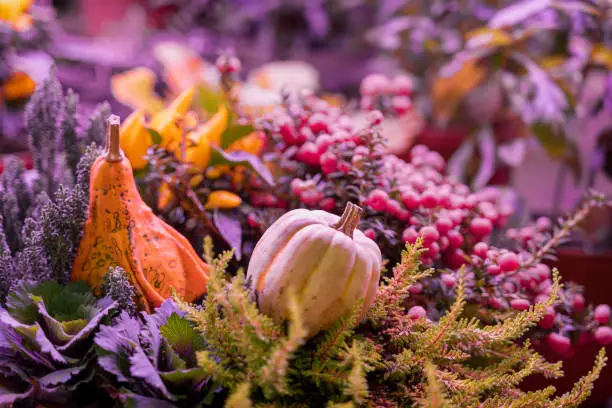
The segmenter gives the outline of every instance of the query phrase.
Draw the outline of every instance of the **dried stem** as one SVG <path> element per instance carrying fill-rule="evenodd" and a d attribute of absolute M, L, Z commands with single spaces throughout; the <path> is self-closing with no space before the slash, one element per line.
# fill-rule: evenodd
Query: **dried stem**
<path fill-rule="evenodd" d="M 105 152 L 105 158 L 107 162 L 121 162 L 124 157 L 120 147 L 120 118 L 116 115 L 111 115 L 107 121 L 106 145 Z"/>
<path fill-rule="evenodd" d="M 570 235 L 570 234 L 588 215 L 592 208 L 598 204 L 592 199 L 588 199 L 587 199 L 578 211 L 577 211 L 562 224 L 561 228 L 557 230 L 551 238 L 541 247 L 532 256 L 522 267 L 525 268 L 533 265 L 541 260 L 544 256 L 552 251 L 555 247 L 559 245 L 562 240 Z"/>
<path fill-rule="evenodd" d="M 351 238 L 353 237 L 353 233 L 360 221 L 363 211 L 360 207 L 350 202 L 348 202 L 341 218 L 333 227 L 334 228 Z"/>

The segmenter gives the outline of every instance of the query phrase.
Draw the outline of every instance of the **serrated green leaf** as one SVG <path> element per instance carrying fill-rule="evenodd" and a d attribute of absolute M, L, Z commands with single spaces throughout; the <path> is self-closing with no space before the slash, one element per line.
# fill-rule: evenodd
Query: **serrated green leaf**
<path fill-rule="evenodd" d="M 159 145 L 162 141 L 162 136 L 155 130 L 151 128 L 147 127 L 146 129 L 151 137 L 152 143 L 155 145 Z"/>
<path fill-rule="evenodd" d="M 166 321 L 164 325 L 160 327 L 160 332 L 171 348 L 190 366 L 196 366 L 196 352 L 205 349 L 205 343 L 202 337 L 186 319 L 182 318 L 174 312 Z"/>

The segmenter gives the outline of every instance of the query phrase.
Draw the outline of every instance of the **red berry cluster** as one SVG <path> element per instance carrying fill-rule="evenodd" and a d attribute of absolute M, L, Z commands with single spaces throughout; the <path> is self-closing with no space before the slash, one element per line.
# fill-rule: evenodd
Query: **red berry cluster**
<path fill-rule="evenodd" d="M 284 105 L 260 124 L 273 141 L 271 150 L 265 157 L 280 175 L 276 189 L 250 193 L 250 203 L 259 209 L 249 216 L 249 225 L 261 226 L 258 220 L 264 220 L 267 209 L 308 207 L 339 214 L 347 201 L 358 202 L 364 209 L 365 214 L 360 227 L 365 234 L 378 243 L 385 257 L 394 263 L 404 246 L 421 238 L 425 249 L 422 256 L 423 265 L 434 267 L 440 273 L 412 287 L 410 316 L 416 320 L 426 315 L 434 320 L 452 302 L 459 268 L 465 267 L 467 298 L 475 307 L 469 309 L 481 318 L 490 319 L 515 311 L 523 311 L 546 299 L 552 285 L 551 268 L 542 262 L 554 242 L 553 224 L 544 217 L 520 229 L 509 229 L 505 235 L 517 244 L 504 249 L 495 245 L 513 209 L 494 187 L 474 192 L 467 186 L 445 176 L 445 162 L 441 155 L 423 146 L 413 146 L 409 162 L 381 151 L 384 143 L 378 132 L 384 116 L 379 110 L 370 111 L 366 124 L 361 127 L 345 112 L 310 94 L 287 96 Z M 579 286 L 569 284 L 561 291 L 561 303 L 550 309 L 539 324 L 537 336 L 559 352 L 568 352 L 572 347 L 570 337 L 584 332 L 604 345 L 612 341 L 608 305 L 599 305 L 595 312 L 586 306 Z M 394 94 L 408 97 L 411 89 L 407 80 L 397 78 L 392 81 L 380 76 L 370 76 L 363 81 L 362 90 L 364 99 Z"/>
<path fill-rule="evenodd" d="M 388 114 L 390 113 L 399 116 L 406 114 L 412 110 L 412 105 L 411 96 L 413 92 L 413 81 L 409 76 L 400 74 L 391 79 L 384 75 L 380 74 L 370 74 L 362 80 L 360 88 L 361 94 L 361 108 L 365 111 L 370 111 L 376 109 L 380 110 Z"/>

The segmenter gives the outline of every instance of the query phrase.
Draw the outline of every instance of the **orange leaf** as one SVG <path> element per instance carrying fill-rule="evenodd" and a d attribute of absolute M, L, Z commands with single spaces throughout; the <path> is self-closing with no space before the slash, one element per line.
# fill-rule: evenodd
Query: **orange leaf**
<path fill-rule="evenodd" d="M 33 94 L 36 88 L 36 83 L 24 72 L 19 71 L 14 73 L 4 84 L 0 92 L 6 100 L 13 100 L 27 98 Z"/>
<path fill-rule="evenodd" d="M 466 48 L 471 49 L 485 47 L 501 47 L 509 45 L 513 43 L 512 37 L 504 31 L 499 29 L 494 29 L 486 27 L 482 27 L 466 33 Z"/>
<path fill-rule="evenodd" d="M 603 44 L 597 44 L 593 46 L 591 56 L 592 62 L 598 65 L 600 65 L 612 71 L 612 51 Z"/>
<path fill-rule="evenodd" d="M 157 113 L 163 109 L 163 103 L 160 97 L 154 91 L 154 86 L 157 79 L 156 74 L 148 68 L 144 67 L 138 67 L 122 73 L 114 75 L 111 79 L 111 90 L 114 97 L 123 104 L 135 110 L 144 109 L 146 113 L 151 114 Z"/>
<path fill-rule="evenodd" d="M 462 67 L 452 75 L 447 77 L 438 76 L 434 81 L 432 91 L 433 97 L 434 113 L 440 121 L 445 122 L 449 120 L 455 112 L 464 97 L 482 83 L 486 75 L 485 69 L 478 65 L 475 60 L 471 60 L 464 63 Z"/>

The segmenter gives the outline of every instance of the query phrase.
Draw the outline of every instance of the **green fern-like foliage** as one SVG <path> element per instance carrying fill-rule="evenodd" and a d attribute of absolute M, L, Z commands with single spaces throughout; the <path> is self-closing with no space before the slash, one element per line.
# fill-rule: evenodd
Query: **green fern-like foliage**
<path fill-rule="evenodd" d="M 574 407 L 586 399 L 606 360 L 603 348 L 597 358 L 593 370 L 580 380 L 570 392 L 555 398 L 554 386 L 533 392 L 523 392 L 518 385 L 528 375 L 539 374 L 555 379 L 562 375 L 560 363 L 550 363 L 531 349 L 528 341 L 519 342 L 523 334 L 543 317 L 547 308 L 555 303 L 561 284 L 556 271 L 549 299 L 494 325 L 484 325 L 476 319 L 464 318 L 465 284 L 463 273 L 459 274 L 454 304 L 438 322 L 410 318 L 404 305 L 412 285 L 433 272 L 422 268 L 419 262 L 420 243 L 407 247 L 392 274 L 381 283 L 376 300 L 364 322 L 357 321 L 358 308 L 325 332 L 306 342 L 296 297 L 292 297 L 289 306 L 291 319 L 281 326 L 259 312 L 241 272 L 229 279 L 224 272 L 232 256 L 231 251 L 213 257 L 211 241 L 206 239 L 205 256 L 211 267 L 208 293 L 203 305 L 194 306 L 175 299 L 205 339 L 207 349 L 197 354 L 198 365 L 229 392 L 225 407 L 304 407 L 308 406 L 347 407 L 355 406 L 374 407 Z"/>

